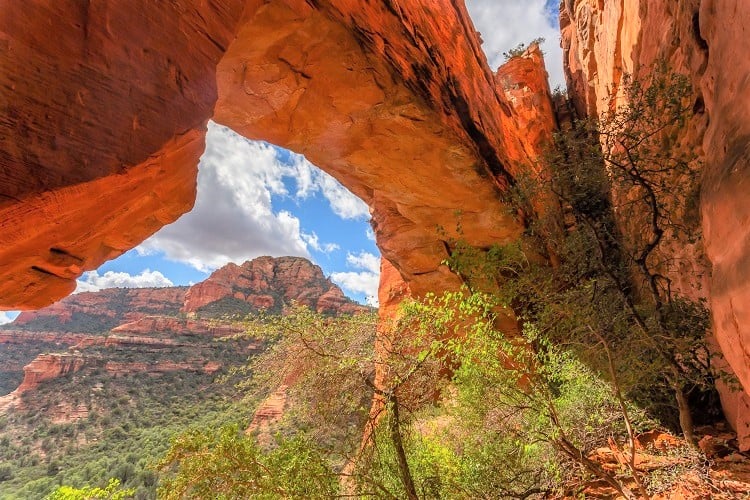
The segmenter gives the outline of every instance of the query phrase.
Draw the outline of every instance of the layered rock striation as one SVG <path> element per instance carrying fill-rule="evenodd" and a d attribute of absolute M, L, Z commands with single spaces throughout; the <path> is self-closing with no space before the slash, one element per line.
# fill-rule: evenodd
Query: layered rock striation
<path fill-rule="evenodd" d="M 125 322 L 135 321 L 150 315 L 176 315 L 184 303 L 188 287 L 165 287 L 161 288 L 115 288 L 75 294 L 47 307 L 34 311 L 23 311 L 12 323 L 11 328 L 42 331 L 47 328 L 58 331 L 85 332 L 97 332 L 106 331 Z"/>
<path fill-rule="evenodd" d="M 77 8 L 35 0 L 27 5 L 6 1 L 0 25 L 0 83 L 7 120 L 2 121 L 0 168 L 5 178 L 0 196 L 0 227 L 6 240 L 0 253 L 0 307 L 33 308 L 48 304 L 73 290 L 75 277 L 128 249 L 191 207 L 194 199 L 195 167 L 202 148 L 206 121 L 210 117 L 251 138 L 264 139 L 306 155 L 370 205 L 381 252 L 400 271 L 415 293 L 459 286 L 459 280 L 440 265 L 447 255 L 444 230 L 453 235 L 460 219 L 464 238 L 478 247 L 513 240 L 521 229 L 503 205 L 503 193 L 530 158 L 511 102 L 497 88 L 464 5 L 450 0 L 418 0 L 364 4 L 348 0 L 308 2 L 289 0 L 208 3 L 184 0 L 164 5 L 145 2 L 108 2 Z"/>
<path fill-rule="evenodd" d="M 350 314 L 371 310 L 345 297 L 341 289 L 326 278 L 320 268 L 305 259 L 296 257 L 261 257 L 241 265 L 229 264 L 218 270 L 206 280 L 191 287 L 176 287 L 129 289 L 112 289 L 76 294 L 39 311 L 21 313 L 13 323 L 0 329 L 0 374 L 15 381 L 23 371 L 21 384 L 3 399 L 5 406 L 16 401 L 26 391 L 35 389 L 40 383 L 83 370 L 101 370 L 112 376 L 140 373 L 156 375 L 171 372 L 187 371 L 211 374 L 222 368 L 221 350 L 215 339 L 237 335 L 243 331 L 243 324 L 227 320 L 224 315 L 236 316 L 263 310 L 270 313 L 283 313 L 294 303 L 306 305 L 323 314 Z M 262 348 L 262 341 L 245 342 L 240 356 Z M 43 325 L 45 330 L 34 330 Z"/>
<path fill-rule="evenodd" d="M 191 287 L 187 293 L 181 311 L 187 314 L 211 310 L 215 314 L 220 312 L 222 306 L 241 310 L 245 308 L 253 312 L 261 310 L 278 313 L 295 303 L 309 307 L 317 312 L 330 314 L 354 313 L 367 309 L 346 297 L 338 286 L 325 277 L 320 267 L 305 259 L 294 257 L 260 257 L 240 265 L 230 263 L 216 271 L 206 280 Z"/>

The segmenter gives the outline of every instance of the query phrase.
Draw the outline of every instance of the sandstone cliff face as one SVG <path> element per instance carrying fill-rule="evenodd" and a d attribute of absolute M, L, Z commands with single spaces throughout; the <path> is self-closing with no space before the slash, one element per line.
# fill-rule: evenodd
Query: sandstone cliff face
<path fill-rule="evenodd" d="M 494 77 L 497 90 L 505 96 L 511 107 L 511 115 L 516 129 L 520 134 L 519 139 L 523 145 L 525 154 L 529 159 L 528 166 L 537 171 L 541 167 L 534 162 L 549 144 L 557 127 L 548 78 L 542 53 L 537 44 L 533 44 L 522 54 L 510 59 L 498 69 Z"/>
<path fill-rule="evenodd" d="M 54 354 L 43 354 L 38 356 L 23 368 L 24 374 L 23 380 L 19 386 L 12 392 L 6 395 L 0 396 L 0 411 L 3 411 L 9 407 L 17 404 L 24 393 L 33 390 L 41 383 L 76 372 L 82 369 L 85 364 L 85 360 L 83 356 L 75 354 L 59 353 Z"/>
<path fill-rule="evenodd" d="M 165 5 L 143 1 L 106 3 L 84 8 L 5 2 L 0 27 L 0 85 L 12 91 L 2 93 L 8 120 L 3 121 L 0 164 L 5 180 L 0 207 L 0 227 L 7 240 L 0 251 L 0 307 L 29 308 L 47 304 L 72 291 L 75 277 L 128 249 L 190 207 L 194 198 L 195 165 L 202 146 L 204 125 L 209 116 L 249 137 L 265 139 L 305 155 L 370 204 L 381 253 L 401 272 L 414 293 L 455 288 L 460 282 L 440 264 L 446 256 L 445 237 L 436 226 L 454 236 L 459 210 L 464 239 L 480 247 L 513 240 L 521 229 L 503 207 L 502 193 L 531 158 L 511 102 L 497 88 L 463 4 L 449 0 L 417 0 L 375 3 L 341 0 L 306 2 L 294 0 L 209 2 L 182 0 Z"/>
<path fill-rule="evenodd" d="M 84 365 L 85 360 L 82 356 L 73 354 L 42 354 L 24 368 L 25 376 L 23 382 L 15 392 L 19 394 L 35 388 L 42 382 L 63 376 L 69 373 L 73 373 L 81 369 Z"/>
<path fill-rule="evenodd" d="M 216 99 L 215 67 L 234 33 L 245 2 L 236 0 L 218 3 L 183 0 L 161 4 L 146 1 L 89 3 L 3 0 L 0 5 L 0 108 L 4 117 L 0 126 L 0 228 L 4 236 L 0 255 L 2 305 L 39 308 L 72 292 L 79 274 L 117 256 L 191 208 L 194 199 L 197 160 L 204 147 L 205 126 Z"/>
<path fill-rule="evenodd" d="M 173 335 L 223 337 L 238 333 L 242 330 L 237 326 L 221 324 L 214 321 L 197 319 L 187 319 L 174 317 L 154 316 L 148 316 L 136 321 L 123 324 L 112 329 L 112 334 L 125 335 L 155 335 L 160 337 Z"/>
<path fill-rule="evenodd" d="M 340 288 L 325 278 L 321 269 L 306 259 L 294 257 L 260 257 L 241 265 L 229 264 L 216 271 L 206 280 L 191 287 L 186 295 L 182 311 L 188 313 L 198 312 L 205 307 L 223 300 L 246 305 L 252 310 L 267 310 L 271 312 L 279 312 L 294 302 L 307 306 L 319 312 L 332 314 L 351 313 L 367 309 L 346 298 Z"/>
<path fill-rule="evenodd" d="M 744 346 L 750 342 L 750 289 L 747 278 L 750 272 L 750 227 L 747 223 L 750 213 L 746 187 L 750 184 L 750 156 L 747 137 L 750 133 L 750 102 L 744 98 L 750 88 L 750 59 L 745 49 L 746 27 L 750 21 L 750 4 L 741 0 L 690 0 L 678 2 L 651 2 L 644 0 L 623 0 L 603 3 L 595 0 L 566 0 L 561 11 L 562 42 L 569 85 L 579 112 L 594 115 L 611 108 L 623 97 L 618 93 L 626 73 L 639 77 L 647 76 L 658 61 L 665 61 L 671 70 L 689 76 L 693 85 L 693 115 L 683 132 L 683 145 L 698 154 L 703 164 L 701 183 L 701 222 L 704 241 L 695 246 L 684 244 L 675 246 L 672 254 L 685 264 L 674 280 L 678 290 L 691 296 L 707 297 L 710 302 L 715 337 L 731 368 L 737 375 L 745 389 L 744 393 L 722 392 L 725 411 L 736 427 L 746 449 L 750 445 L 750 352 Z M 705 276 L 699 288 L 684 277 Z"/>

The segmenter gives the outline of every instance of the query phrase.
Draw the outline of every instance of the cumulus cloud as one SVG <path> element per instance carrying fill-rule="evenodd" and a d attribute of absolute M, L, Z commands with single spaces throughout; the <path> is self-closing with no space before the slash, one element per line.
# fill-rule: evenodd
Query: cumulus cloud
<path fill-rule="evenodd" d="M 155 287 L 162 287 L 173 286 L 173 283 L 160 272 L 147 269 L 138 274 L 134 275 L 124 272 L 107 271 L 102 276 L 96 271 L 92 271 L 84 273 L 81 279 L 77 280 L 77 286 L 74 293 L 87 292 L 92 292 L 107 288 L 121 287 L 130 288 Z"/>
<path fill-rule="evenodd" d="M 309 257 L 309 253 L 301 235 L 299 220 L 287 211 L 273 212 L 271 198 L 273 194 L 287 194 L 283 179 L 283 171 L 274 148 L 266 144 L 247 140 L 218 125 L 209 123 L 206 150 L 200 162 L 198 180 L 198 192 L 194 209 L 174 223 L 165 227 L 137 248 L 140 254 L 147 254 L 162 251 L 168 259 L 186 263 L 201 271 L 210 271 L 229 262 L 241 262 L 263 255 L 281 256 L 286 255 Z"/>
<path fill-rule="evenodd" d="M 292 163 L 287 168 L 289 175 L 294 178 L 297 184 L 296 197 L 302 199 L 307 198 L 315 193 L 320 192 L 328 202 L 333 212 L 343 219 L 364 219 L 369 218 L 369 208 L 364 202 L 349 191 L 335 179 L 318 168 L 314 166 L 301 155 L 294 155 Z"/>
<path fill-rule="evenodd" d="M 483 47 L 491 67 L 495 69 L 504 62 L 503 53 L 521 43 L 527 43 L 536 38 L 543 37 L 546 41 L 542 46 L 545 56 L 545 62 L 550 78 L 551 87 L 565 86 L 562 65 L 562 51 L 559 45 L 560 35 L 556 17 L 551 16 L 552 3 L 548 0 L 467 0 L 466 5 L 476 29 L 482 34 Z"/>
<path fill-rule="evenodd" d="M 311 164 L 302 155 L 290 154 L 286 160 L 282 159 L 277 149 L 263 142 L 250 141 L 215 123 L 209 123 L 205 152 L 200 163 L 198 179 L 198 192 L 194 209 L 174 223 L 165 227 L 137 248 L 141 255 L 163 252 L 168 259 L 186 263 L 199 270 L 208 272 L 229 262 L 242 262 L 262 255 L 310 257 L 310 249 L 333 252 L 335 244 L 321 244 L 314 233 L 305 234 L 301 231 L 299 219 L 287 211 L 273 211 L 272 195 L 304 199 L 318 192 L 328 200 L 334 213 L 342 218 L 369 218 L 369 209 L 361 200 L 349 192 L 334 179 Z M 291 179 L 296 185 L 296 193 L 288 193 L 284 179 Z"/>
<path fill-rule="evenodd" d="M 346 291 L 353 293 L 361 293 L 365 295 L 367 304 L 377 308 L 378 302 L 377 294 L 379 282 L 380 268 L 380 257 L 364 251 L 357 254 L 348 253 L 347 258 L 347 264 L 355 269 L 362 269 L 359 271 L 335 272 L 331 274 L 331 279 L 342 287 Z"/>
<path fill-rule="evenodd" d="M 363 251 L 358 254 L 349 253 L 347 256 L 347 263 L 353 266 L 351 267 L 364 269 L 369 272 L 375 274 L 379 274 L 380 270 L 380 257 L 379 257 L 368 252 Z"/>
<path fill-rule="evenodd" d="M 17 313 L 4 311 L 0 311 L 0 325 L 6 324 L 12 322 L 15 318 L 16 315 L 17 317 Z"/>
<path fill-rule="evenodd" d="M 335 243 L 321 243 L 317 234 L 314 231 L 309 234 L 305 233 L 301 233 L 302 238 L 308 246 L 310 248 L 319 252 L 326 253 L 326 254 L 340 249 L 339 245 Z"/>

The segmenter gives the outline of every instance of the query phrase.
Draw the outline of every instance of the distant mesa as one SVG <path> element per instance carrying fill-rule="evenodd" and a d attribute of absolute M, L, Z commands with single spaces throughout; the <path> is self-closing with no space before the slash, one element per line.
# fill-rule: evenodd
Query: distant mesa
<path fill-rule="evenodd" d="M 13 322 L 5 325 L 5 329 L 47 332 L 65 332 L 88 333 L 108 331 L 129 323 L 135 323 L 152 316 L 175 318 L 182 316 L 192 318 L 215 318 L 227 315 L 247 314 L 263 310 L 272 313 L 279 313 L 295 302 L 309 307 L 320 313 L 337 315 L 364 311 L 370 309 L 346 297 L 340 288 L 325 277 L 320 267 L 301 257 L 273 257 L 263 256 L 239 265 L 230 263 L 217 270 L 206 280 L 190 287 L 134 288 L 115 288 L 71 295 L 52 305 L 39 310 L 22 312 Z"/>
<path fill-rule="evenodd" d="M 320 313 L 333 315 L 354 313 L 373 310 L 346 297 L 338 286 L 325 277 L 320 267 L 301 257 L 260 257 L 240 265 L 230 263 L 214 272 L 208 279 L 191 287 L 139 288 L 116 288 L 73 295 L 43 309 L 21 313 L 14 322 L 0 327 L 0 382 L 0 409 L 18 401 L 22 393 L 35 389 L 40 383 L 84 370 L 101 370 L 113 376 L 143 372 L 154 374 L 178 371 L 214 373 L 227 361 L 212 353 L 213 339 L 240 333 L 240 327 L 216 320 L 229 316 L 235 317 L 262 311 L 282 314 L 294 303 L 305 305 Z M 123 361 L 118 358 L 127 351 L 133 360 Z M 261 345 L 249 343 L 247 349 L 258 349 Z"/>

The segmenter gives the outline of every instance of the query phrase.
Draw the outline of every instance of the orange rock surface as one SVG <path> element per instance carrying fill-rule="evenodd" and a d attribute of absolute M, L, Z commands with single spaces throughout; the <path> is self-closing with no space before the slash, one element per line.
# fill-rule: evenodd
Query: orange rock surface
<path fill-rule="evenodd" d="M 153 334 L 168 335 L 192 335 L 220 337 L 236 334 L 241 332 L 241 328 L 223 324 L 218 324 L 210 320 L 190 319 L 185 319 L 173 317 L 153 316 L 147 316 L 147 317 L 115 327 L 110 331 L 114 334 L 155 335 Z"/>
<path fill-rule="evenodd" d="M 0 307 L 31 308 L 47 304 L 71 291 L 76 276 L 123 252 L 192 206 L 196 163 L 202 147 L 204 125 L 209 116 L 249 137 L 265 139 L 304 154 L 370 204 L 380 248 L 417 293 L 458 286 L 457 279 L 440 266 L 447 253 L 440 225 L 451 235 L 460 217 L 465 239 L 479 246 L 512 240 L 520 230 L 502 204 L 503 191 L 529 158 L 509 102 L 497 89 L 464 6 L 449 0 L 417 0 L 366 4 L 350 0 L 310 2 L 290 0 L 208 3 L 185 0 L 163 5 L 143 1 L 103 3 L 76 9 L 39 0 L 27 4 L 5 1 L 0 18 L 0 43 L 9 50 L 0 51 L 0 85 L 12 91 L 1 94 L 8 119 L 2 121 L 0 169 L 5 178 L 0 205 L 0 227 L 5 239 L 0 255 Z"/>
<path fill-rule="evenodd" d="M 16 395 L 35 388 L 42 382 L 63 376 L 69 373 L 73 373 L 81 369 L 84 365 L 85 360 L 83 356 L 72 354 L 41 354 L 24 368 L 24 379 L 22 383 L 15 391 Z"/>
<path fill-rule="evenodd" d="M 453 236 L 460 218 L 464 238 L 480 246 L 513 240 L 520 230 L 501 204 L 503 191 L 527 157 L 507 99 L 497 90 L 465 8 L 460 3 L 444 0 L 369 3 L 347 0 L 314 2 L 267 2 L 255 10 L 249 9 L 236 37 L 218 67 L 219 98 L 214 119 L 248 137 L 267 140 L 304 154 L 369 204 L 381 253 L 400 271 L 415 293 L 456 287 L 459 281 L 439 264 L 446 258 L 445 237 L 436 230 L 439 226 Z"/>
<path fill-rule="evenodd" d="M 715 338 L 732 370 L 736 373 L 745 390 L 737 393 L 720 386 L 725 412 L 736 428 L 743 447 L 750 448 L 750 363 L 750 287 L 750 198 L 746 195 L 750 181 L 750 101 L 744 97 L 750 92 L 750 60 L 746 47 L 746 28 L 750 22 L 750 4 L 742 0 L 666 2 L 571 0 L 563 3 L 561 15 L 562 39 L 569 86 L 579 112 L 596 115 L 622 101 L 621 89 L 624 74 L 633 74 L 636 78 L 648 75 L 658 61 L 666 61 L 670 70 L 689 76 L 693 87 L 693 114 L 683 132 L 683 145 L 698 154 L 703 166 L 701 182 L 701 223 L 704 239 L 695 246 L 682 241 L 673 248 L 673 257 L 681 261 L 681 267 L 672 278 L 675 289 L 690 296 L 709 298 Z M 671 187 L 675 190 L 685 189 L 683 185 Z"/>
<path fill-rule="evenodd" d="M 0 412 L 12 406 L 19 404 L 23 393 L 34 390 L 40 383 L 60 377 L 70 373 L 74 373 L 82 369 L 86 363 L 86 359 L 82 356 L 78 354 L 58 353 L 40 354 L 28 364 L 23 367 L 24 377 L 20 385 L 12 392 L 0 397 Z"/>
<path fill-rule="evenodd" d="M 494 77 L 497 90 L 505 96 L 513 110 L 511 116 L 516 130 L 520 132 L 519 138 L 524 148 L 525 154 L 529 159 L 528 165 L 538 171 L 541 167 L 534 162 L 550 143 L 557 126 L 549 84 L 543 56 L 538 44 L 533 44 L 523 53 L 510 59 L 498 69 Z"/>
<path fill-rule="evenodd" d="M 279 311 L 295 302 L 322 313 L 351 313 L 367 309 L 346 298 L 340 288 L 325 277 L 320 267 L 303 258 L 293 257 L 260 257 L 239 265 L 231 263 L 219 269 L 204 281 L 193 286 L 187 292 L 182 311 L 188 313 L 194 313 L 203 307 L 224 299 L 228 299 L 246 303 L 257 309 L 275 309 Z"/>
<path fill-rule="evenodd" d="M 85 292 L 73 295 L 45 308 L 35 311 L 22 312 L 13 323 L 17 327 L 38 329 L 37 325 L 42 324 L 48 319 L 57 331 L 69 324 L 73 329 L 76 325 L 76 319 L 83 315 L 100 324 L 115 326 L 127 321 L 135 321 L 148 315 L 176 312 L 183 306 L 188 287 L 164 287 L 162 288 L 117 288 L 101 290 L 96 292 Z M 100 329 L 105 332 L 109 327 Z"/>
<path fill-rule="evenodd" d="M 37 342 L 52 343 L 61 346 L 72 346 L 95 339 L 99 337 L 83 333 L 63 333 L 54 331 L 46 332 L 15 330 L 5 329 L 0 331 L 0 344 L 23 344 L 31 342 Z"/>
<path fill-rule="evenodd" d="M 238 0 L 216 3 L 185 1 L 155 4 L 146 0 L 99 2 L 95 3 L 3 0 L 0 4 L 0 154 L 0 231 L 3 235 L 0 247 L 1 305 L 28 309 L 45 306 L 74 290 L 74 280 L 83 270 L 92 269 L 138 244 L 143 239 L 191 208 L 195 194 L 196 165 L 204 146 L 205 125 L 216 100 L 215 66 L 232 37 L 245 2 Z"/>

